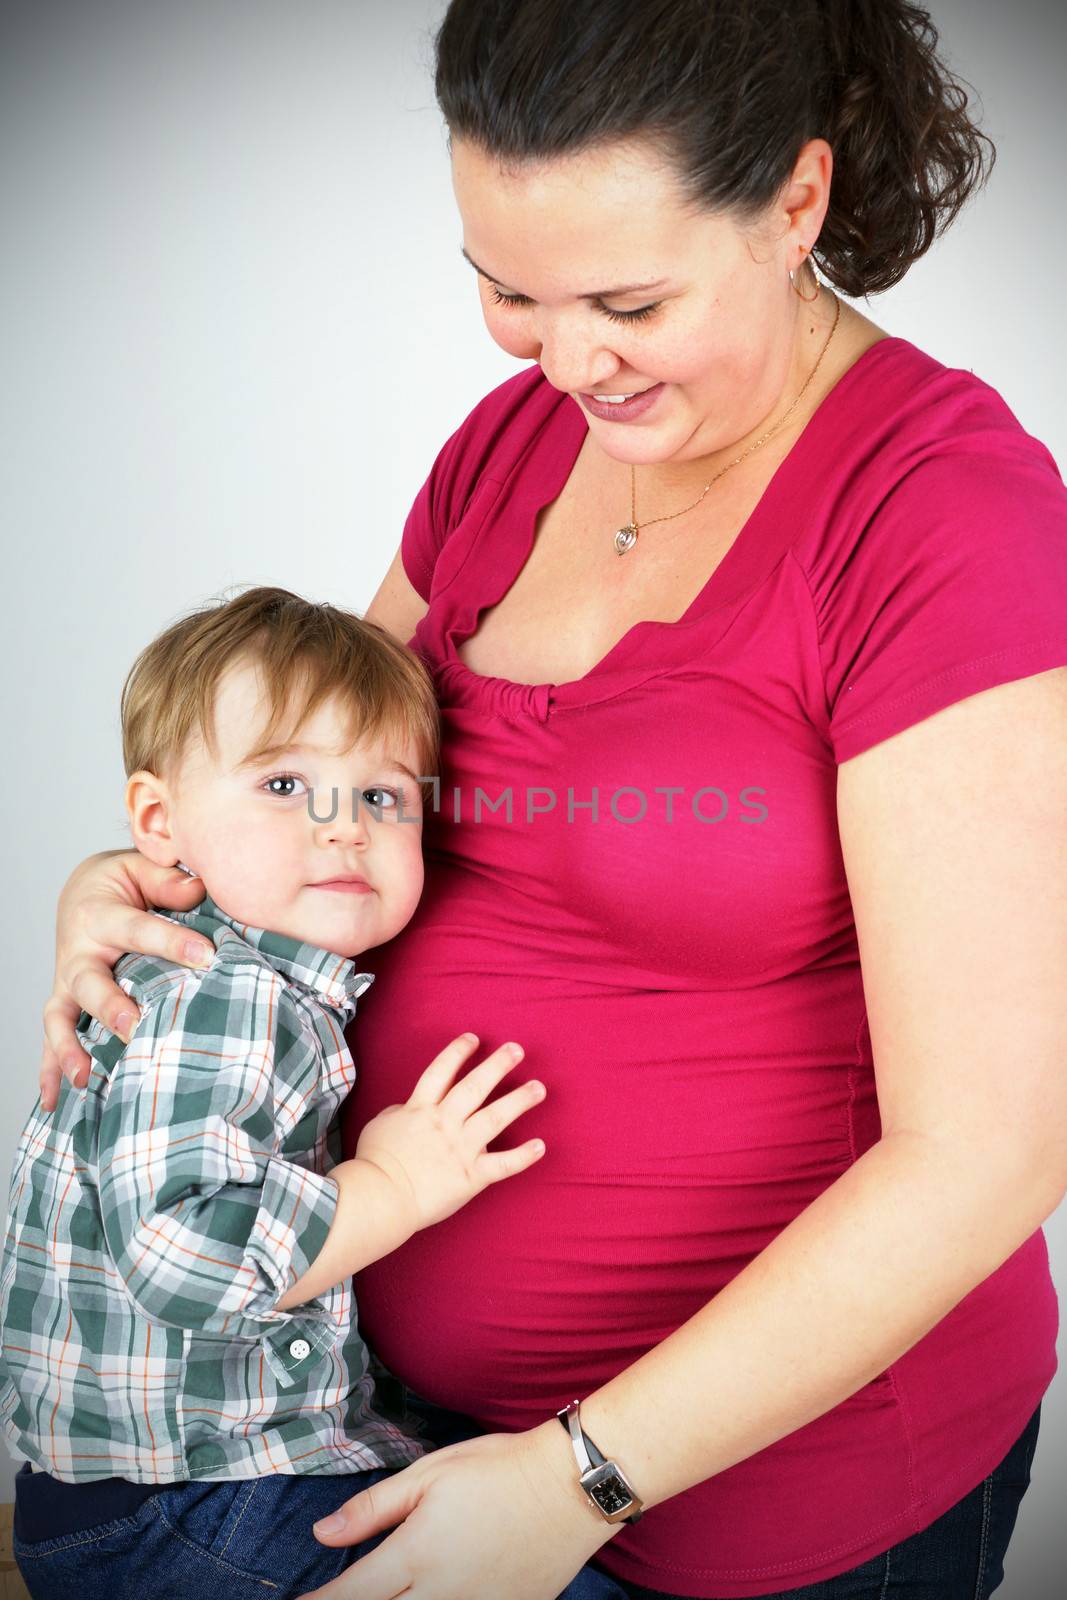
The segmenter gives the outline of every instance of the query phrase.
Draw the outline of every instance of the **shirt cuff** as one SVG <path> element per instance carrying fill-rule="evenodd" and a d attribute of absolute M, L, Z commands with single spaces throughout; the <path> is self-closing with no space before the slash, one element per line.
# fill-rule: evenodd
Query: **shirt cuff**
<path fill-rule="evenodd" d="M 321 1252 L 335 1216 L 339 1199 L 337 1181 L 277 1156 L 267 1163 L 257 1216 L 248 1240 L 246 1257 L 258 1270 L 262 1281 L 241 1311 L 243 1316 L 269 1323 L 287 1323 L 295 1317 L 317 1320 L 329 1318 L 329 1312 L 319 1299 L 310 1301 L 306 1306 L 283 1312 L 277 1309 L 277 1301 L 303 1276 Z"/>

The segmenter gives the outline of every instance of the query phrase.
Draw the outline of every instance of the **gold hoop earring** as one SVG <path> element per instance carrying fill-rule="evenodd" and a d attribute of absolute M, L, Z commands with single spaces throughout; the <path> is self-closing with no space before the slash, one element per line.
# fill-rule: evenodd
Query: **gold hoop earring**
<path fill-rule="evenodd" d="M 798 296 L 806 303 L 812 303 L 818 298 L 821 291 L 821 286 L 813 264 L 809 261 L 815 283 L 815 293 L 810 296 L 803 295 L 795 282 L 795 272 L 791 270 L 788 275 L 792 287 Z"/>

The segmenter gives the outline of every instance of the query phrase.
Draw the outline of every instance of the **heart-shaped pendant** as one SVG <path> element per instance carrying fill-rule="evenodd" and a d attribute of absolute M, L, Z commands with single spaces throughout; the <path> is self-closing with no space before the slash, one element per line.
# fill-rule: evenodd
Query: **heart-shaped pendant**
<path fill-rule="evenodd" d="M 617 554 L 623 555 L 637 542 L 638 530 L 632 522 L 617 530 L 614 536 L 614 546 Z"/>

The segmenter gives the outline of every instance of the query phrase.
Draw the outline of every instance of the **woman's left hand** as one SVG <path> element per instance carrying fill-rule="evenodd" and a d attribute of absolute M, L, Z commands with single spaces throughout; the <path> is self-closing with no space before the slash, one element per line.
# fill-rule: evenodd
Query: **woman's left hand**
<path fill-rule="evenodd" d="M 391 1526 L 396 1531 L 332 1582 L 300 1600 L 446 1600 L 504 1596 L 511 1600 L 555 1600 L 586 1562 L 619 1528 L 602 1521 L 579 1488 L 572 1450 L 556 1419 L 525 1433 L 485 1435 L 432 1452 L 399 1473 L 350 1498 L 338 1512 L 338 1528 L 326 1533 L 326 1519 L 314 1527 L 320 1543 L 331 1546 L 351 1545 Z"/>

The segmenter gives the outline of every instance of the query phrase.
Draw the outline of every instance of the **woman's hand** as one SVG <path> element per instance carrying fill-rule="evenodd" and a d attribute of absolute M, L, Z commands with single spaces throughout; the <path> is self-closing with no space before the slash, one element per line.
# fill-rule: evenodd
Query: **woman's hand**
<path fill-rule="evenodd" d="M 44 1007 L 44 1043 L 40 1073 L 42 1109 L 54 1111 L 63 1074 L 78 1088 L 87 1084 L 90 1059 L 77 1040 L 75 1025 L 83 1009 L 127 1041 L 139 1018 L 136 1005 L 112 979 L 112 966 L 128 950 L 157 955 L 184 965 L 197 966 L 214 957 L 214 948 L 207 940 L 148 912 L 149 905 L 178 910 L 191 910 L 205 895 L 204 883 L 175 867 L 158 867 L 135 849 L 99 852 L 80 863 L 63 888 L 57 910 L 54 988 Z"/>
<path fill-rule="evenodd" d="M 619 1530 L 601 1519 L 578 1487 L 576 1466 L 568 1438 L 555 1419 L 520 1434 L 490 1434 L 437 1450 L 394 1476 L 351 1498 L 334 1516 L 314 1525 L 319 1542 L 332 1546 L 350 1545 L 397 1524 L 395 1532 L 331 1583 L 301 1600 L 428 1600 L 467 1600 L 494 1595 L 512 1600 L 555 1600 L 591 1556 Z"/>

